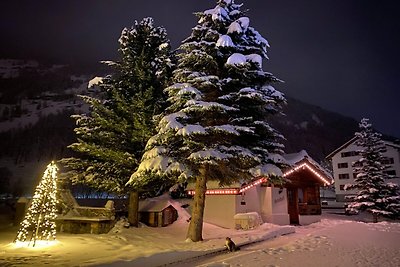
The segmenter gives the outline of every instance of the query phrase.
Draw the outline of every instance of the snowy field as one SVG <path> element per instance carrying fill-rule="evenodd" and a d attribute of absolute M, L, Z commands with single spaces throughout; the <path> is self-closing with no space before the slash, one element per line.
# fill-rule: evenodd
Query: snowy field
<path fill-rule="evenodd" d="M 380 222 L 376 224 L 353 221 L 354 217 L 324 215 L 324 219 L 318 223 L 302 227 L 296 227 L 296 233 L 241 248 L 239 252 L 222 254 L 184 262 L 173 266 L 178 267 L 191 266 L 212 267 L 236 266 L 251 267 L 290 267 L 294 266 L 331 267 L 400 267 L 400 223 Z"/>
<path fill-rule="evenodd" d="M 323 221 L 311 225 L 298 227 L 286 226 L 282 227 L 269 224 L 264 224 L 255 230 L 245 231 L 227 230 L 206 223 L 203 236 L 205 240 L 198 243 L 184 242 L 188 224 L 187 220 L 189 216 L 183 209 L 179 209 L 180 218 L 173 224 L 167 227 L 159 228 L 144 227 L 127 229 L 123 227 L 123 221 L 119 222 L 110 233 L 101 235 L 92 235 L 88 234 L 76 235 L 62 233 L 58 235 L 58 241 L 54 246 L 33 248 L 17 248 L 11 243 L 19 227 L 12 227 L 8 218 L 3 215 L 0 226 L 0 266 L 158 266 L 174 262 L 170 266 L 249 266 L 400 266 L 400 223 L 381 222 L 376 224 L 359 222 L 351 220 L 358 217 L 349 217 L 342 215 L 324 215 Z M 223 249 L 225 236 L 229 236 L 238 244 L 255 241 L 261 238 L 272 238 L 265 242 L 261 242 L 254 245 L 242 247 L 241 251 L 229 254 L 231 261 L 218 258 L 228 254 L 216 255 L 218 259 L 199 258 L 198 262 L 191 262 L 184 259 L 195 257 Z M 276 235 L 281 237 L 272 239 Z M 295 233 L 290 234 L 295 229 Z"/>

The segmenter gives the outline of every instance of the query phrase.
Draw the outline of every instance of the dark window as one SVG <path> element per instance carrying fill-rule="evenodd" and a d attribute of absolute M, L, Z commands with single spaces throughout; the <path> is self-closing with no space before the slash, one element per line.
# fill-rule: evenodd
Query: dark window
<path fill-rule="evenodd" d="M 344 187 L 346 185 L 343 184 L 341 185 L 340 186 L 340 190 L 344 191 L 345 190 Z"/>
<path fill-rule="evenodd" d="M 396 176 L 396 171 L 394 170 L 387 170 L 389 171 L 384 171 L 386 174 Z"/>
<path fill-rule="evenodd" d="M 346 174 L 339 174 L 339 179 L 349 179 L 350 177 L 348 173 L 344 173 Z"/>
<path fill-rule="evenodd" d="M 341 157 L 348 157 L 355 156 L 359 155 L 359 152 L 355 151 L 346 151 L 348 152 L 343 152 L 341 153 Z"/>
<path fill-rule="evenodd" d="M 394 158 L 387 158 L 383 160 L 382 163 L 382 164 L 386 165 L 390 164 L 394 164 Z"/>
<path fill-rule="evenodd" d="M 353 173 L 353 178 L 356 178 L 358 174 L 359 173 Z"/>
<path fill-rule="evenodd" d="M 348 168 L 348 163 L 338 163 L 338 168 Z"/>
<path fill-rule="evenodd" d="M 358 161 L 357 161 L 353 163 L 353 167 L 362 167 L 363 166 L 362 162 Z"/>

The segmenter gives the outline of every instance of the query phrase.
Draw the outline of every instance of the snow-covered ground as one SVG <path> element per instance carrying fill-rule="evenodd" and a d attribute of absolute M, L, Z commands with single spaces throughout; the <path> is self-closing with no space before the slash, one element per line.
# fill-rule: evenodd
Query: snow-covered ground
<path fill-rule="evenodd" d="M 301 227 L 296 227 L 296 234 L 283 236 L 279 238 L 242 248 L 239 252 L 223 254 L 212 257 L 190 261 L 175 265 L 175 267 L 191 266 L 208 267 L 236 266 L 257 267 L 264 266 L 273 267 L 310 266 L 337 267 L 352 267 L 356 266 L 363 267 L 395 267 L 400 266 L 399 244 L 400 238 L 400 227 L 399 223 L 392 223 L 382 222 L 375 224 L 333 218 L 329 219 L 323 219 L 320 223 L 316 223 L 309 226 Z"/>
<path fill-rule="evenodd" d="M 294 226 L 278 226 L 270 224 L 264 224 L 253 230 L 244 231 L 225 229 L 205 223 L 203 234 L 204 241 L 196 243 L 190 242 L 185 242 L 189 216 L 186 210 L 180 207 L 180 203 L 171 201 L 178 211 L 179 219 L 170 226 L 157 228 L 148 227 L 143 225 L 139 228 L 123 228 L 125 221 L 120 220 L 108 234 L 99 235 L 83 234 L 79 235 L 60 233 L 56 244 L 46 247 L 37 247 L 33 248 L 17 247 L 12 242 L 19 227 L 11 227 L 5 217 L 0 223 L 0 266 L 45 266 L 79 266 L 96 265 L 113 263 L 116 267 L 125 263 L 129 266 L 157 266 L 166 262 L 175 262 L 183 259 L 201 255 L 207 252 L 223 249 L 226 236 L 231 236 L 237 243 L 250 242 L 262 238 L 271 238 L 275 236 L 294 232 Z"/>
<path fill-rule="evenodd" d="M 400 223 L 381 222 L 376 224 L 348 220 L 358 217 L 347 217 L 343 215 L 324 215 L 323 221 L 307 226 L 279 226 L 268 224 L 264 224 L 256 229 L 247 231 L 225 229 L 208 224 L 204 224 L 203 242 L 194 243 L 185 241 L 189 215 L 176 203 L 180 216 L 178 220 L 168 227 L 154 228 L 145 226 L 127 229 L 123 227 L 123 221 L 118 222 L 114 229 L 107 234 L 99 235 L 84 234 L 80 235 L 66 234 L 62 233 L 58 235 L 58 241 L 54 246 L 33 248 L 16 248 L 12 242 L 19 227 L 11 227 L 3 216 L 0 226 L 0 266 L 152 266 L 158 266 L 173 262 L 180 266 L 184 266 L 181 260 L 205 254 L 223 249 L 225 237 L 230 236 L 237 244 L 241 244 L 268 236 L 268 232 L 278 236 L 292 232 L 294 228 L 296 232 L 273 239 L 267 242 L 267 247 L 261 243 L 251 246 L 244 247 L 237 255 L 245 254 L 249 256 L 242 259 L 231 257 L 233 261 L 214 262 L 211 266 L 300 266 L 328 266 L 400 266 Z"/>

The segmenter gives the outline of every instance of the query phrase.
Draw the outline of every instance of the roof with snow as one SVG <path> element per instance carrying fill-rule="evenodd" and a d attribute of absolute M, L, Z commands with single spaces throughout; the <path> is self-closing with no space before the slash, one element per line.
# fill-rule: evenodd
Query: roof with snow
<path fill-rule="evenodd" d="M 172 206 L 173 208 L 173 205 L 166 199 L 160 199 L 156 200 L 148 200 L 140 201 L 139 204 L 139 212 L 160 212 L 167 208 L 167 207 Z"/>
<path fill-rule="evenodd" d="M 355 136 L 349 140 L 345 143 L 336 149 L 326 156 L 326 159 L 330 159 L 338 153 L 350 145 L 354 143 L 357 139 L 357 137 Z M 388 140 L 383 139 L 383 143 L 384 141 L 385 145 L 390 146 L 395 148 L 400 149 L 400 144 L 395 143 Z"/>
<path fill-rule="evenodd" d="M 279 162 L 284 162 L 291 166 L 282 172 L 279 170 L 282 176 L 290 179 L 290 175 L 297 172 L 301 170 L 308 170 L 312 172 L 321 183 L 327 185 L 332 183 L 333 179 L 332 175 L 325 169 L 308 155 L 308 154 L 305 150 L 301 150 L 301 151 L 297 153 L 285 154 L 279 158 L 281 159 L 275 158 Z M 267 182 L 268 178 L 262 177 L 254 180 L 248 183 L 241 184 L 237 182 L 229 186 L 220 186 L 217 181 L 211 181 L 207 182 L 207 188 L 206 194 L 210 195 L 229 194 L 239 194 L 246 191 L 256 185 Z M 190 195 L 194 195 L 194 183 L 187 186 Z M 274 168 L 274 170 L 278 168 L 275 165 L 267 164 Z"/>
<path fill-rule="evenodd" d="M 284 177 L 288 176 L 297 171 L 305 168 L 311 171 L 315 175 L 326 185 L 331 184 L 333 180 L 332 176 L 329 172 L 313 159 L 311 158 L 305 150 L 301 150 L 299 153 L 284 154 L 283 157 L 286 161 L 291 167 L 286 170 L 283 175 Z"/>

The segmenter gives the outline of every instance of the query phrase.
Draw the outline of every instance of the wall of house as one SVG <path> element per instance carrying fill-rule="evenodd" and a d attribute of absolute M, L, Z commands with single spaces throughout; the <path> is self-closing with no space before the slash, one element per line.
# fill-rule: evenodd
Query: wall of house
<path fill-rule="evenodd" d="M 263 222 L 266 222 L 281 225 L 289 225 L 289 218 L 287 202 L 287 192 L 285 188 L 265 187 L 258 185 L 249 189 L 242 195 L 207 195 L 206 198 L 204 216 L 204 221 L 216 225 L 227 228 L 235 228 L 234 214 L 242 213 L 257 212 L 261 217 Z"/>
<path fill-rule="evenodd" d="M 264 190 L 260 196 L 261 204 L 261 215 L 264 222 L 266 222 L 281 225 L 287 225 L 290 223 L 289 218 L 287 202 L 287 191 L 284 187 L 282 189 L 274 187 L 260 187 L 264 189 Z"/>
<path fill-rule="evenodd" d="M 242 195 L 238 195 L 235 200 L 236 200 L 236 213 L 241 213 L 256 212 L 261 215 L 260 200 L 260 192 L 263 189 L 259 186 L 255 186 L 245 191 Z"/>
<path fill-rule="evenodd" d="M 221 227 L 230 228 L 235 228 L 234 216 L 236 212 L 237 195 L 207 195 L 205 200 L 204 221 L 208 223 L 214 224 Z"/>
<path fill-rule="evenodd" d="M 302 225 L 308 225 L 313 223 L 318 222 L 321 220 L 321 215 L 299 215 L 299 224 Z"/>
<path fill-rule="evenodd" d="M 344 189 L 345 184 L 349 184 L 354 183 L 354 174 L 353 170 L 352 163 L 358 160 L 360 157 L 359 155 L 343 157 L 341 153 L 356 151 L 362 149 L 362 148 L 352 143 L 340 151 L 337 152 L 332 158 L 332 164 L 334 176 L 335 184 L 336 200 L 340 202 L 345 202 L 345 196 L 351 194 L 356 194 L 356 190 L 346 191 Z M 387 170 L 393 170 L 396 174 L 397 179 L 391 179 L 390 182 L 394 182 L 400 185 L 400 154 L 399 149 L 392 146 L 386 145 L 387 151 L 383 154 L 390 159 L 393 159 L 393 164 L 390 164 L 390 168 Z M 344 167 L 345 163 L 348 167 Z"/>
<path fill-rule="evenodd" d="M 394 171 L 395 173 L 395 177 L 397 178 L 391 179 L 390 178 L 390 182 L 393 182 L 398 184 L 399 186 L 400 184 L 400 148 L 396 148 L 391 146 L 387 146 L 387 151 L 384 155 L 390 159 L 393 159 L 393 164 L 391 164 L 391 166 L 388 170 Z"/>

